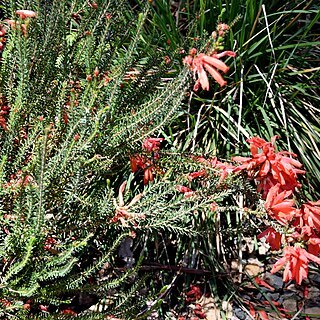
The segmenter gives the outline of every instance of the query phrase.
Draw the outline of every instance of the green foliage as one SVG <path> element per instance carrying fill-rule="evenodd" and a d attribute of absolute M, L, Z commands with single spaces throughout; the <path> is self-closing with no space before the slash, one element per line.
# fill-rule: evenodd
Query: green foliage
<path fill-rule="evenodd" d="M 175 51 L 170 55 L 171 63 L 164 59 L 167 52 L 151 39 L 155 33 L 161 34 L 161 29 L 148 29 L 149 24 L 155 17 L 148 5 L 133 9 L 126 1 L 97 1 L 95 5 L 81 0 L 67 1 L 27 1 L 23 3 L 6 1 L 5 17 L 12 20 L 14 25 L 6 27 L 6 45 L 2 54 L 0 80 L 1 108 L 0 148 L 1 152 L 1 273 L 0 296 L 4 305 L 1 311 L 4 316 L 47 315 L 39 307 L 47 305 L 49 318 L 63 318 L 61 312 L 73 305 L 80 295 L 95 296 L 99 315 L 115 314 L 127 317 L 137 314 L 142 318 L 161 304 L 158 284 L 147 294 L 142 294 L 150 276 L 140 276 L 139 266 L 153 257 L 160 263 L 166 263 L 170 257 L 166 253 L 166 245 L 175 239 L 180 247 L 174 259 L 178 265 L 185 259 L 183 251 L 199 233 L 194 226 L 201 214 L 205 215 L 212 201 L 223 201 L 232 193 L 232 179 L 223 185 L 224 190 L 216 186 L 218 179 L 216 170 L 201 183 L 208 186 L 193 197 L 187 198 L 176 190 L 177 183 L 188 183 L 181 175 L 202 167 L 187 156 L 177 155 L 171 152 L 161 154 L 160 169 L 154 183 L 147 186 L 141 184 L 141 171 L 129 175 L 129 157 L 141 152 L 141 143 L 147 138 L 165 131 L 168 125 L 178 118 L 189 83 L 189 74 L 181 65 L 180 57 Z M 117 272 L 117 253 L 134 234 L 137 236 L 134 254 L 139 261 L 134 268 Z M 35 10 L 37 17 L 19 17 L 15 12 L 19 9 Z M 80 310 L 80 315 L 97 318 L 93 312 Z M 122 191 L 120 184 L 128 179 L 127 188 Z M 146 305 L 146 301 L 156 301 L 151 309 Z M 164 245 L 158 253 L 160 239 Z M 167 274 L 164 281 L 172 281 Z M 185 239 L 184 244 L 180 245 L 180 239 Z"/>
<path fill-rule="evenodd" d="M 226 158 L 239 153 L 248 137 L 259 136 L 267 140 L 274 135 L 279 135 L 283 143 L 281 148 L 297 153 L 307 172 L 307 179 L 303 185 L 310 197 L 319 196 L 320 155 L 318 146 L 320 142 L 318 117 L 319 113 L 319 95 L 317 89 L 319 85 L 319 72 L 317 56 L 319 52 L 319 43 L 316 30 L 319 23 L 319 4 L 313 0 L 306 2 L 290 2 L 270 1 L 265 4 L 261 1 L 236 0 L 228 1 L 213 0 L 205 1 L 178 2 L 176 6 L 167 1 L 155 1 L 154 9 L 159 27 L 171 34 L 171 47 L 175 50 L 180 50 L 182 46 L 186 52 L 193 47 L 202 48 L 202 41 L 214 31 L 218 21 L 229 24 L 231 27 L 224 44 L 226 50 L 232 49 L 238 54 L 234 63 L 227 59 L 231 68 L 229 74 L 234 80 L 228 80 L 229 86 L 223 89 L 213 88 L 214 94 L 201 92 L 192 95 L 188 104 L 187 127 L 184 119 L 171 128 L 171 138 L 185 150 L 194 150 L 195 144 L 206 153 Z"/>
<path fill-rule="evenodd" d="M 0 74 L 0 251 L 1 261 L 0 288 L 1 316 L 25 318 L 29 316 L 62 319 L 69 317 L 60 313 L 72 307 L 82 319 L 99 319 L 112 314 L 120 317 L 144 319 L 156 308 L 163 317 L 176 302 L 174 296 L 181 302 L 191 278 L 175 271 L 185 267 L 186 272 L 203 268 L 212 275 L 209 282 L 212 292 L 218 297 L 234 292 L 229 278 L 221 284 L 217 279 L 226 271 L 231 260 L 241 256 L 241 242 L 243 237 L 256 231 L 263 210 L 253 187 L 240 176 L 226 175 L 223 180 L 221 170 L 213 164 L 215 154 L 227 158 L 238 151 L 247 137 L 257 134 L 267 138 L 277 133 L 287 138 L 286 144 L 299 154 L 310 173 L 310 193 L 316 193 L 320 159 L 318 152 L 308 152 L 319 144 L 316 85 L 319 70 L 315 65 L 318 44 L 314 32 L 319 15 L 318 7 L 314 3 L 285 5 L 272 2 L 266 5 L 248 0 L 171 2 L 157 0 L 153 3 L 99 0 L 91 2 L 81 0 L 59 1 L 9 1 L 3 1 L 4 17 L 12 20 L 11 26 L 6 21 L 6 43 L 2 54 Z M 237 57 L 231 68 L 228 81 L 230 85 L 214 94 L 187 93 L 190 87 L 190 73 L 181 65 L 183 53 L 195 46 L 201 51 L 218 22 L 225 22 L 232 26 L 221 46 L 237 52 Z M 164 136 L 160 151 L 148 153 L 140 147 L 146 138 Z M 129 162 L 142 155 L 149 161 L 146 168 L 140 168 L 131 173 Z M 95 311 L 82 308 L 78 301 L 83 296 L 92 299 Z M 36 11 L 38 17 L 19 17 L 16 13 L 20 8 Z M 143 177 L 149 169 L 154 181 L 144 186 Z M 181 193 L 179 187 L 191 188 L 191 195 Z M 198 173 L 205 169 L 205 174 L 190 179 L 190 173 Z M 41 305 L 48 306 L 48 312 L 39 310 Z M 248 212 L 259 217 L 249 219 Z"/>

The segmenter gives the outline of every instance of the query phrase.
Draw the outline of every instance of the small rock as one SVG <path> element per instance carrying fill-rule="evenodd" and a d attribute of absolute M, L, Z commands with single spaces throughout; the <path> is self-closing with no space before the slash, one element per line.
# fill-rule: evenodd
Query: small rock
<path fill-rule="evenodd" d="M 282 278 L 274 274 L 269 273 L 271 272 L 266 272 L 264 279 L 265 281 L 269 283 L 269 285 L 273 287 L 277 290 L 283 288 L 283 282 Z"/>
<path fill-rule="evenodd" d="M 315 287 L 310 287 L 308 291 L 308 296 L 307 298 L 311 300 L 312 299 L 320 299 L 320 289 Z"/>
<path fill-rule="evenodd" d="M 235 308 L 234 309 L 234 314 L 238 319 L 242 320 L 246 320 L 248 315 L 247 314 L 246 312 L 245 312 L 241 309 L 237 307 Z"/>
<path fill-rule="evenodd" d="M 310 287 L 309 290 L 307 300 L 305 303 L 306 308 L 308 308 L 315 307 L 320 305 L 320 289 L 319 289 L 315 287 Z"/>
<path fill-rule="evenodd" d="M 253 277 L 257 276 L 264 271 L 264 265 L 257 259 L 249 258 L 247 263 L 244 268 L 244 272 Z"/>
<path fill-rule="evenodd" d="M 317 319 L 320 315 L 320 307 L 308 307 L 310 308 L 305 308 L 304 313 L 308 316 L 309 316 L 311 320 L 312 318 L 313 320 L 312 316 L 316 316 L 316 318 L 313 319 Z"/>
<path fill-rule="evenodd" d="M 319 285 L 320 285 L 320 274 L 318 273 L 310 273 L 309 276 L 310 281 L 312 281 Z"/>
<path fill-rule="evenodd" d="M 283 303 L 282 303 L 284 308 L 288 310 L 289 312 L 293 312 L 293 313 L 297 312 L 298 308 L 298 302 L 297 298 L 292 297 L 288 298 L 283 297 Z"/>
<path fill-rule="evenodd" d="M 278 301 L 280 298 L 280 294 L 278 293 L 267 293 L 267 295 L 270 299 L 274 301 Z"/>
<path fill-rule="evenodd" d="M 301 297 L 299 298 L 303 298 L 304 296 L 303 290 L 301 288 L 297 287 L 298 286 L 294 283 L 290 284 L 290 285 L 286 287 L 286 291 L 285 294 L 287 294 L 294 293 L 295 295 Z"/>

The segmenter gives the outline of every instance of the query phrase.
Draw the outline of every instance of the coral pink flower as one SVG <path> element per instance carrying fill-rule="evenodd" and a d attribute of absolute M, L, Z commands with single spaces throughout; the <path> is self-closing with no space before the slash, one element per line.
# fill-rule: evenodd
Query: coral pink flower
<path fill-rule="evenodd" d="M 198 162 L 202 163 L 207 166 L 212 168 L 217 169 L 221 172 L 218 173 L 219 176 L 220 174 L 219 184 L 231 173 L 234 171 L 235 168 L 236 167 L 231 164 L 226 162 L 222 162 L 217 159 L 217 157 L 215 157 L 207 159 L 203 157 L 199 156 L 192 156 L 191 158 Z M 192 175 L 192 173 L 190 177 L 191 179 Z M 194 172 L 193 175 L 195 174 Z"/>
<path fill-rule="evenodd" d="M 276 231 L 273 227 L 268 227 L 268 228 L 257 236 L 258 239 L 265 237 L 267 243 L 270 245 L 272 251 L 273 250 L 279 250 L 281 246 L 281 239 L 282 237 L 280 233 Z"/>
<path fill-rule="evenodd" d="M 306 203 L 301 206 L 302 215 L 304 222 L 312 228 L 313 228 L 317 229 L 320 233 L 320 200 L 316 201 L 318 202 L 312 202 L 310 201 Z"/>
<path fill-rule="evenodd" d="M 143 178 L 144 183 L 145 185 L 154 180 L 154 175 L 156 171 L 158 172 L 161 170 L 155 170 L 157 169 L 156 167 L 147 157 L 138 155 L 135 155 L 130 157 L 130 164 L 132 172 L 136 172 L 140 169 L 142 169 L 144 173 Z"/>
<path fill-rule="evenodd" d="M 27 34 L 27 28 L 26 24 L 20 24 L 20 23 L 10 19 L 6 19 L 5 22 L 13 29 L 19 28 L 20 26 L 20 30 L 25 37 Z"/>
<path fill-rule="evenodd" d="M 209 72 L 214 79 L 221 87 L 226 85 L 226 82 L 218 71 L 219 70 L 225 73 L 230 69 L 225 63 L 220 60 L 222 57 L 227 56 L 235 57 L 237 55 L 231 51 L 225 51 L 219 54 L 212 54 L 211 56 L 201 53 L 195 56 L 196 52 L 194 48 L 190 50 L 190 55 L 186 56 L 183 60 L 184 64 L 189 66 L 190 70 L 193 71 L 194 78 L 197 79 L 193 90 L 197 91 L 201 85 L 203 90 L 209 90 L 209 82 L 207 72 Z"/>
<path fill-rule="evenodd" d="M 301 230 L 301 234 L 303 238 L 303 240 L 307 242 L 308 248 L 308 252 L 316 256 L 318 256 L 320 252 L 320 237 L 315 232 L 309 225 L 304 225 Z"/>
<path fill-rule="evenodd" d="M 185 198 L 188 198 L 194 195 L 195 192 L 191 189 L 187 187 L 181 185 L 177 185 L 176 188 L 176 190 L 182 193 L 183 193 Z"/>
<path fill-rule="evenodd" d="M 165 139 L 161 138 L 148 138 L 146 139 L 145 139 L 142 145 L 142 148 L 147 152 L 155 152 L 159 151 L 160 147 L 160 143 Z"/>
<path fill-rule="evenodd" d="M 188 178 L 189 181 L 193 181 L 191 180 L 198 178 L 202 178 L 206 176 L 207 174 L 206 170 L 202 169 L 200 170 L 195 172 L 189 173 Z"/>
<path fill-rule="evenodd" d="M 281 225 L 286 225 L 295 217 L 300 213 L 298 209 L 294 207 L 294 199 L 285 199 L 292 195 L 292 191 L 284 191 L 280 192 L 280 186 L 281 185 L 277 184 L 269 190 L 266 200 L 265 204 L 265 208 L 270 216 L 278 221 Z"/>
<path fill-rule="evenodd" d="M 286 282 L 290 280 L 294 280 L 300 285 L 303 279 L 306 279 L 308 275 L 308 264 L 312 261 L 320 265 L 320 259 L 312 254 L 309 253 L 304 249 L 300 247 L 292 247 L 288 246 L 284 248 L 284 256 L 276 262 L 271 271 L 271 273 L 276 273 L 285 266 L 283 277 L 283 281 Z"/>
<path fill-rule="evenodd" d="M 36 12 L 29 10 L 18 10 L 17 9 L 16 14 L 20 16 L 21 19 L 32 18 L 37 16 Z"/>
<path fill-rule="evenodd" d="M 258 187 L 258 191 L 263 192 L 263 197 L 265 197 L 269 189 L 279 182 L 283 190 L 294 190 L 295 187 L 299 187 L 302 185 L 297 182 L 298 174 L 304 174 L 306 171 L 299 169 L 303 166 L 300 162 L 292 158 L 297 156 L 295 154 L 287 152 L 275 152 L 275 141 L 278 136 L 274 136 L 269 143 L 259 137 L 255 137 L 247 140 L 250 144 L 250 149 L 253 157 L 234 157 L 232 160 L 243 164 L 235 168 L 234 172 L 239 172 L 246 170 L 250 178 L 254 178 L 259 183 Z"/>

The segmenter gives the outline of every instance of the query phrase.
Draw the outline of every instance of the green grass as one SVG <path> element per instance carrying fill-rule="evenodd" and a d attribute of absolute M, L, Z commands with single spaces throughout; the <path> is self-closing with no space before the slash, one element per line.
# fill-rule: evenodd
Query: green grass
<path fill-rule="evenodd" d="M 319 89 L 319 62 L 320 42 L 317 33 L 319 26 L 320 8 L 316 1 L 288 2 L 273 1 L 263 5 L 263 1 L 238 0 L 224 1 L 212 0 L 206 1 L 197 0 L 188 2 L 178 1 L 171 5 L 169 1 L 155 1 L 153 6 L 154 14 L 153 23 L 157 25 L 170 41 L 170 48 L 173 52 L 183 48 L 187 52 L 193 46 L 202 47 L 194 38 L 200 38 L 200 44 L 215 28 L 219 20 L 232 26 L 225 43 L 225 50 L 234 50 L 237 54 L 236 60 L 226 59 L 231 68 L 227 78 L 228 86 L 222 90 L 216 85 L 212 85 L 210 93 L 203 92 L 193 93 L 185 106 L 185 114 L 181 118 L 181 122 L 172 123 L 171 138 L 174 144 L 181 147 L 183 151 L 194 150 L 195 145 L 204 153 L 217 155 L 223 158 L 228 158 L 235 154 L 243 154 L 247 149 L 245 141 L 248 137 L 257 135 L 269 140 L 273 135 L 280 135 L 281 149 L 294 152 L 303 163 L 307 173 L 307 178 L 303 184 L 307 196 L 311 198 L 319 197 L 320 165 Z"/>

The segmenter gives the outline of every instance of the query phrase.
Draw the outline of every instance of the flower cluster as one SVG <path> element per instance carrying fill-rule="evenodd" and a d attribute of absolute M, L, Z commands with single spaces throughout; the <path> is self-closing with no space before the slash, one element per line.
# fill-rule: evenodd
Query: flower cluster
<path fill-rule="evenodd" d="M 194 87 L 194 91 L 198 91 L 201 86 L 203 90 L 209 90 L 209 81 L 207 71 L 221 87 L 226 85 L 227 83 L 222 76 L 218 71 L 219 70 L 224 73 L 228 72 L 229 68 L 224 62 L 220 60 L 222 57 L 227 56 L 235 57 L 235 53 L 231 51 L 225 51 L 221 53 L 213 53 L 209 55 L 203 53 L 197 54 L 197 50 L 194 48 L 192 48 L 187 56 L 183 59 L 183 63 L 188 66 L 193 73 L 194 78 L 196 81 Z"/>
<path fill-rule="evenodd" d="M 189 187 L 183 185 L 177 185 L 176 190 L 183 194 L 185 198 L 190 198 L 202 194 L 196 190 L 192 190 L 191 187 L 195 188 L 194 187 L 193 181 L 199 179 L 200 187 L 206 185 L 208 178 L 213 177 L 218 177 L 219 179 L 217 183 L 216 182 L 216 187 L 224 187 L 223 181 L 230 175 L 236 167 L 230 163 L 226 162 L 219 161 L 217 157 L 206 158 L 202 156 L 195 156 L 191 155 L 190 158 L 197 163 L 198 163 L 204 167 L 197 171 L 192 171 L 187 174 L 186 179 L 189 183 Z M 215 212 L 219 207 L 216 202 L 212 201 L 210 205 L 210 211 Z M 209 195 L 209 200 L 211 197 Z"/>
<path fill-rule="evenodd" d="M 193 48 L 189 51 L 189 55 L 183 58 L 183 63 L 188 66 L 193 73 L 194 80 L 196 81 L 193 90 L 198 91 L 200 87 L 204 90 L 209 90 L 209 81 L 207 73 L 209 73 L 218 84 L 222 87 L 226 85 L 227 83 L 223 78 L 219 71 L 223 73 L 228 73 L 229 68 L 224 62 L 219 59 L 226 56 L 234 57 L 236 56 L 235 52 L 231 51 L 224 51 L 224 47 L 223 44 L 225 36 L 229 30 L 229 26 L 223 23 L 219 23 L 217 27 L 216 31 L 213 32 L 211 37 L 206 45 L 205 53 L 197 53 L 197 49 Z"/>
<path fill-rule="evenodd" d="M 136 173 L 140 170 L 144 171 L 143 172 L 143 181 L 145 185 L 154 180 L 155 174 L 161 171 L 156 164 L 156 161 L 159 159 L 160 155 L 159 156 L 160 145 L 164 138 L 148 138 L 144 140 L 142 145 L 143 153 L 141 154 L 136 154 L 130 157 L 130 163 L 132 172 Z"/>
<path fill-rule="evenodd" d="M 37 17 L 37 13 L 31 10 L 18 10 L 15 12 L 18 17 L 26 23 L 21 23 L 17 21 L 10 19 L 6 19 L 5 22 L 13 29 L 20 29 L 21 32 L 26 38 L 27 34 L 27 30 L 30 18 L 35 18 Z"/>
<path fill-rule="evenodd" d="M 6 41 L 5 34 L 6 36 L 6 27 L 4 25 L 0 25 L 0 50 L 1 52 L 4 48 L 4 45 Z"/>
<path fill-rule="evenodd" d="M 265 208 L 268 215 L 279 227 L 270 226 L 258 236 L 259 239 L 264 238 L 270 246 L 272 250 L 278 250 L 284 245 L 284 256 L 276 262 L 271 271 L 274 273 L 285 267 L 283 278 L 284 281 L 295 280 L 299 285 L 308 275 L 308 266 L 309 262 L 315 262 L 320 264 L 320 258 L 316 257 L 320 254 L 320 200 L 315 202 L 310 201 L 302 204 L 300 208 L 296 206 L 296 202 L 293 198 L 294 194 L 301 185 L 298 181 L 298 175 L 305 173 L 300 162 L 294 159 L 296 155 L 289 152 L 276 152 L 275 145 L 276 136 L 268 142 L 258 137 L 248 139 L 252 156 L 250 157 L 234 157 L 233 160 L 242 163 L 234 169 L 235 173 L 245 171 L 250 179 L 254 179 L 257 184 L 257 189 L 265 200 Z"/>
<path fill-rule="evenodd" d="M 21 171 L 23 170 L 19 170 L 16 174 L 12 174 L 10 177 L 10 181 L 2 186 L 6 189 L 9 188 L 15 191 L 21 188 L 23 188 L 29 185 L 33 186 L 35 183 L 34 179 L 30 175 L 23 172 Z"/>
<path fill-rule="evenodd" d="M 235 168 L 231 163 L 219 161 L 217 157 L 215 157 L 207 159 L 203 157 L 196 156 L 192 156 L 192 159 L 210 168 L 215 170 L 215 174 L 220 177 L 218 184 L 221 184 L 226 178 L 229 174 L 233 173 L 233 172 Z M 196 176 L 194 172 L 189 174 L 190 179 L 192 179 Z M 202 172 L 202 171 L 203 170 L 199 171 Z"/>
<path fill-rule="evenodd" d="M 250 178 L 254 178 L 258 184 L 257 191 L 262 193 L 263 197 L 265 198 L 272 187 L 279 184 L 281 190 L 293 190 L 297 187 L 301 186 L 297 179 L 299 174 L 303 174 L 306 172 L 300 169 L 303 165 L 298 161 L 292 158 L 296 157 L 295 153 L 286 152 L 276 152 L 275 145 L 275 140 L 279 137 L 275 136 L 268 142 L 261 138 L 257 137 L 246 140 L 250 145 L 251 157 L 234 157 L 233 160 L 242 164 L 235 169 L 235 172 L 240 172 L 245 170 Z"/>

